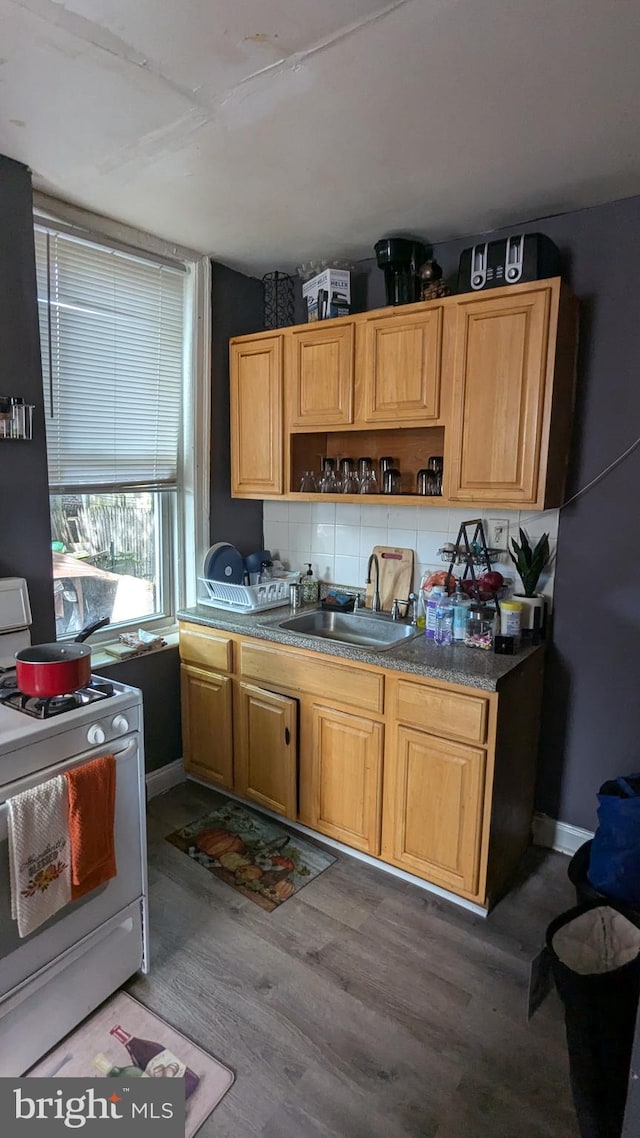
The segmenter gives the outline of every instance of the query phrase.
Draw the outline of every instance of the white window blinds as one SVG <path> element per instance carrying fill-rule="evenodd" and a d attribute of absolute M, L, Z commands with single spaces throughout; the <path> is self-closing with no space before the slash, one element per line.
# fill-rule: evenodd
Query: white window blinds
<path fill-rule="evenodd" d="M 183 382 L 184 271 L 141 258 L 38 225 L 35 232 L 37 280 L 50 487 L 55 492 L 98 489 L 167 488 L 176 484 Z"/>

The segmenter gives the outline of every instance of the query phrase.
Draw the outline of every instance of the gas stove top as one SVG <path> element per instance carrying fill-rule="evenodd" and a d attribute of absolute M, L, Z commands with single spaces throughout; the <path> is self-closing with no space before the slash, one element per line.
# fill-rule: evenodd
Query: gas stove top
<path fill-rule="evenodd" d="M 114 742 L 121 737 L 141 730 L 142 722 L 141 694 L 139 690 L 117 681 L 92 674 L 90 685 L 68 696 L 56 697 L 47 708 L 39 707 L 37 699 L 32 701 L 13 687 L 4 688 L 7 698 L 3 698 L 2 683 L 10 680 L 8 675 L 0 678 L 0 784 L 73 755 Z"/>
<path fill-rule="evenodd" d="M 92 703 L 112 697 L 115 693 L 114 685 L 110 681 L 94 679 L 86 688 L 78 689 L 71 693 L 58 695 L 47 698 L 32 697 L 25 694 L 15 687 L 15 676 L 4 676 L 0 684 L 0 701 L 6 706 L 41 720 L 84 707 Z"/>

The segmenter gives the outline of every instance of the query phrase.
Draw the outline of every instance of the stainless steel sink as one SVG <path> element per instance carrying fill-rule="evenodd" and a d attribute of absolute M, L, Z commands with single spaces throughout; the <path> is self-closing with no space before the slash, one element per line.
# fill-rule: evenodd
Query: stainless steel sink
<path fill-rule="evenodd" d="M 301 613 L 279 623 L 280 628 L 311 637 L 334 641 L 374 651 L 387 651 L 419 634 L 419 630 L 414 626 L 392 621 L 388 616 L 354 613 L 340 613 L 323 610 L 315 610 L 308 613 Z"/>

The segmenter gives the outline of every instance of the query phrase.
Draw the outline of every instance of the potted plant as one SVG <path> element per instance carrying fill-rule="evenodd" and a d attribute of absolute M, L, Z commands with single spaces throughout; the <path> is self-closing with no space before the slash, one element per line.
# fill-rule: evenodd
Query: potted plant
<path fill-rule="evenodd" d="M 546 533 L 541 536 L 533 549 L 524 530 L 520 528 L 520 544 L 512 537 L 510 555 L 522 582 L 523 592 L 514 594 L 523 607 L 521 627 L 525 637 L 536 639 L 543 633 L 546 613 L 546 600 L 536 590 L 541 573 L 550 561 L 549 535 Z"/>

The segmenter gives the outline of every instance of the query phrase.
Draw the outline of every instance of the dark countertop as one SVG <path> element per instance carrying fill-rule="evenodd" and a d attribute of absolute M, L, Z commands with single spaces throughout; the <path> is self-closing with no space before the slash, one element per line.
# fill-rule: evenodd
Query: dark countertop
<path fill-rule="evenodd" d="M 412 674 L 466 687 L 471 687 L 491 692 L 499 690 L 500 681 L 532 654 L 543 650 L 542 646 L 528 647 L 520 650 L 517 655 L 507 656 L 459 645 L 446 648 L 436 646 L 421 633 L 391 649 L 379 652 L 334 641 L 311 637 L 279 628 L 279 624 L 293 615 L 288 605 L 252 614 L 242 614 L 197 603 L 194 607 L 178 611 L 178 619 L 275 643 L 279 643 L 361 663 Z M 306 605 L 300 612 L 312 612 L 313 608 Z"/>

